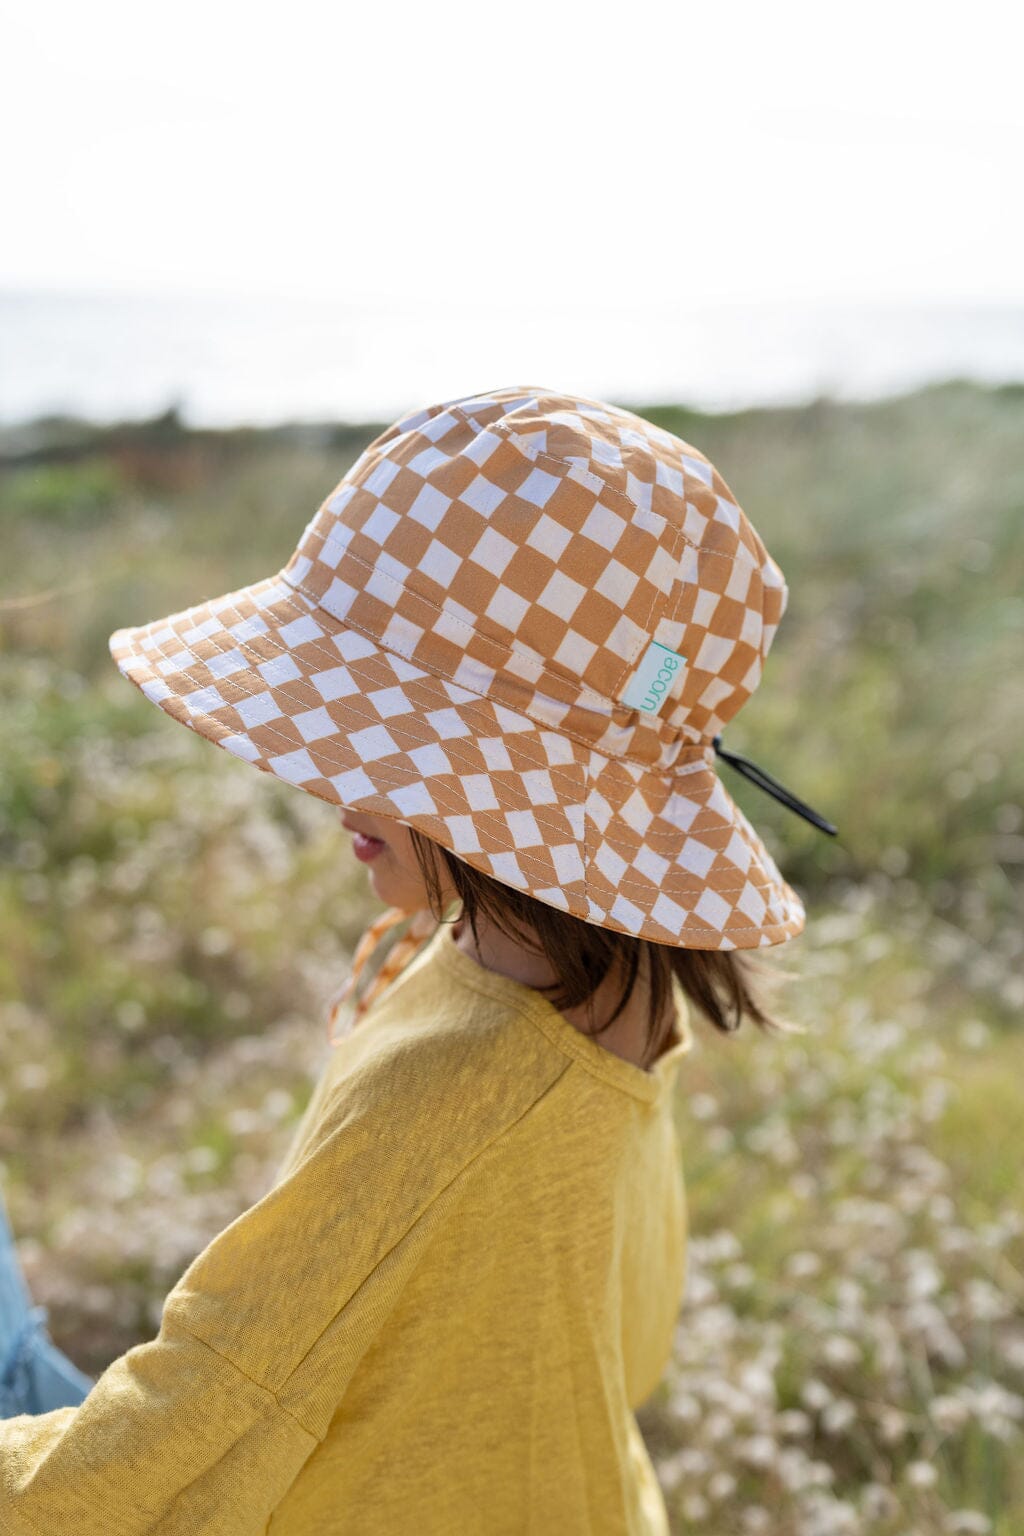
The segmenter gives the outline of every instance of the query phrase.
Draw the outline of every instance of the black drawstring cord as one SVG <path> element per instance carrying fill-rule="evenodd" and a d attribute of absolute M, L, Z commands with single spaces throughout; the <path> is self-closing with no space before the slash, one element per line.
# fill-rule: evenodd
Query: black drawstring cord
<path fill-rule="evenodd" d="M 716 753 L 732 765 L 742 774 L 772 795 L 788 808 L 795 812 L 824 832 L 837 836 L 837 828 L 800 800 L 766 772 L 748 759 L 720 747 L 721 736 L 715 736 L 712 743 Z"/>

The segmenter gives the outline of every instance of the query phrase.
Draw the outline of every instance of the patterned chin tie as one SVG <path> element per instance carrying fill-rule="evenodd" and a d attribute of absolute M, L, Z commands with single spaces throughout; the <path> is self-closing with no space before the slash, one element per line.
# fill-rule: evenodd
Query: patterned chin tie
<path fill-rule="evenodd" d="M 420 909 L 411 914 L 397 907 L 389 907 L 369 924 L 358 942 L 352 961 L 350 973 L 328 1002 L 326 1023 L 328 1040 L 332 1047 L 344 1039 L 373 1002 L 436 931 L 439 922 L 428 908 Z M 346 1015 L 340 1029 L 335 1029 L 342 1014 Z M 370 963 L 382 952 L 382 956 L 375 966 Z"/>

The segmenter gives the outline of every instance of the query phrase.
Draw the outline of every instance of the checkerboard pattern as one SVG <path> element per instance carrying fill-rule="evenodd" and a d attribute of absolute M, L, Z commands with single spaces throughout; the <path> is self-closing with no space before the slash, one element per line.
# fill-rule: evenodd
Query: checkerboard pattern
<path fill-rule="evenodd" d="M 755 689 L 787 600 L 786 582 L 724 481 L 699 450 L 625 409 L 547 389 L 510 387 L 429 406 L 404 416 L 369 445 L 310 519 L 286 565 L 273 576 L 151 623 L 114 632 L 108 644 L 120 670 L 165 712 L 227 750 L 328 802 L 412 825 L 494 878 L 589 922 L 659 942 L 713 950 L 778 944 L 802 930 L 805 909 L 716 775 L 712 741 Z M 657 714 L 630 708 L 621 699 L 652 640 L 687 659 Z"/>

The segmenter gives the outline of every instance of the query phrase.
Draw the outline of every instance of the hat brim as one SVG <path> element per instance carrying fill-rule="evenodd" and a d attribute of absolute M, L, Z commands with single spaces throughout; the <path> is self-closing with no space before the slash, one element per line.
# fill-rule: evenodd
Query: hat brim
<path fill-rule="evenodd" d="M 330 804 L 398 821 L 419 830 L 492 878 L 585 921 L 661 944 L 701 949 L 744 949 L 780 944 L 803 930 L 806 911 L 704 754 L 670 776 L 612 757 L 421 668 L 339 621 L 290 584 L 280 573 L 147 624 L 115 630 L 107 643 L 120 672 L 170 716 L 234 755 Z"/>

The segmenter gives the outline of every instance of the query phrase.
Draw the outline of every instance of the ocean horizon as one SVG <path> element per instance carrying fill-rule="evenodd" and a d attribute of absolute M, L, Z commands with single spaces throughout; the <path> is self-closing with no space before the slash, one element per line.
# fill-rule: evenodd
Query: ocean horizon
<path fill-rule="evenodd" d="M 421 403 L 510 384 L 555 386 L 628 405 L 676 403 L 712 412 L 772 405 L 798 405 L 826 395 L 837 400 L 874 400 L 954 377 L 991 384 L 1024 381 L 1024 304 L 715 303 L 689 307 L 668 304 L 511 306 L 351 302 L 331 298 L 35 291 L 0 289 L 0 426 L 21 425 L 45 415 L 70 415 L 99 422 L 146 418 L 174 407 L 189 426 L 269 425 L 287 421 L 386 421 Z"/>

